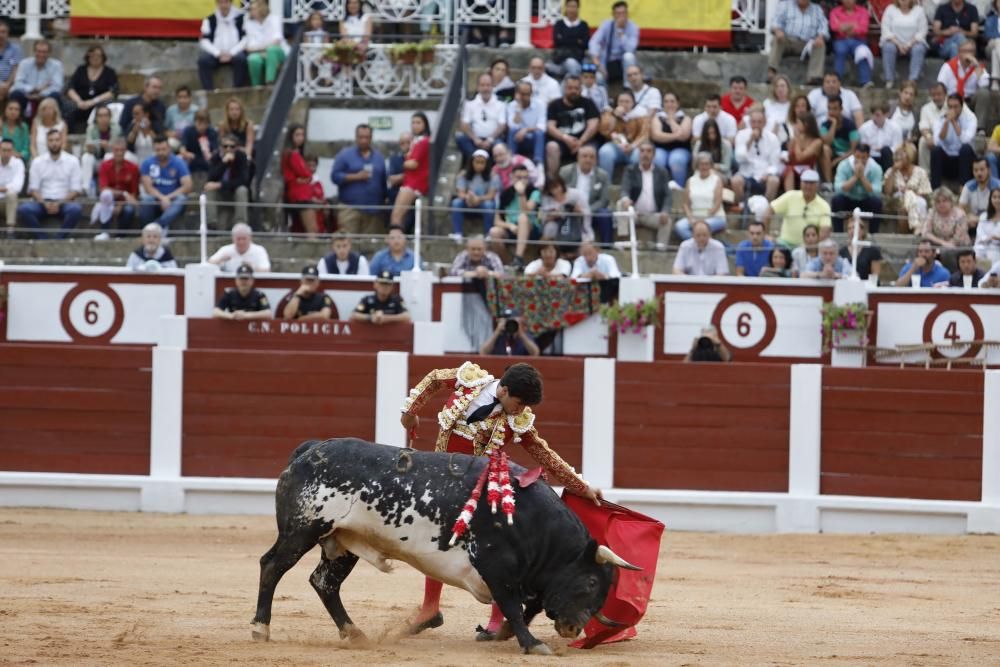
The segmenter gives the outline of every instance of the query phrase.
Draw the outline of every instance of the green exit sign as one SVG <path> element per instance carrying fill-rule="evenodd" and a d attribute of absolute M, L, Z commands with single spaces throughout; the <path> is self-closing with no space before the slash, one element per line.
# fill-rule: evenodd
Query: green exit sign
<path fill-rule="evenodd" d="M 369 118 L 368 123 L 372 128 L 374 130 L 393 130 L 393 118 L 390 116 L 374 116 Z"/>

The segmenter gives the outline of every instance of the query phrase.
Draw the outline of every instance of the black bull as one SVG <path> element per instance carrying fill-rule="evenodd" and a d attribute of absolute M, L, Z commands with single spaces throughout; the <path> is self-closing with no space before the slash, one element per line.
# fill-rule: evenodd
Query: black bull
<path fill-rule="evenodd" d="M 617 565 L 631 567 L 591 539 L 585 527 L 546 484 L 539 482 L 515 490 L 516 508 L 514 525 L 508 526 L 501 513 L 493 515 L 484 492 L 467 532 L 454 547 L 448 547 L 451 529 L 488 459 L 468 455 L 418 452 L 348 438 L 306 442 L 297 448 L 278 481 L 276 493 L 277 541 L 261 558 L 260 586 L 253 636 L 260 641 L 268 638 L 273 596 L 280 578 L 317 544 L 322 546 L 321 560 L 309 579 L 344 638 L 362 636 L 343 607 L 339 589 L 361 557 L 387 572 L 389 559 L 405 561 L 428 576 L 468 590 L 481 602 L 497 601 L 524 651 L 545 654 L 549 648 L 530 634 L 527 626 L 543 608 L 561 636 L 574 637 L 604 603 Z M 525 468 L 511 464 L 511 478 L 523 473 Z"/>

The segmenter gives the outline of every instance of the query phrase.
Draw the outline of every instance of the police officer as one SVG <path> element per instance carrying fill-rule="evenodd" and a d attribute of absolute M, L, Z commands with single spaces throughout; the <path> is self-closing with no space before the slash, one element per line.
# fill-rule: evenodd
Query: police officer
<path fill-rule="evenodd" d="M 338 318 L 336 307 L 331 298 L 320 289 L 320 280 L 316 265 L 307 265 L 302 269 L 300 286 L 283 300 L 284 304 L 282 314 L 285 319 L 312 320 L 329 320 Z"/>
<path fill-rule="evenodd" d="M 213 311 L 213 318 L 236 320 L 255 320 L 270 319 L 272 315 L 269 302 L 265 294 L 254 288 L 253 270 L 249 265 L 243 264 L 236 270 L 235 281 L 235 288 L 226 290 L 224 294 Z"/>
<path fill-rule="evenodd" d="M 401 297 L 394 293 L 394 280 L 391 272 L 383 271 L 375 279 L 375 293 L 367 296 L 361 300 L 351 316 L 352 321 L 366 321 L 378 324 L 393 322 L 407 322 L 411 319 Z"/>

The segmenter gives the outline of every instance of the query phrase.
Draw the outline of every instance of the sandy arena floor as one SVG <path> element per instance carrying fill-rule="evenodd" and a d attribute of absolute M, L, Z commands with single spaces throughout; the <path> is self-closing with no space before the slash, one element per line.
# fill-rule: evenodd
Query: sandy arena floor
<path fill-rule="evenodd" d="M 252 643 L 249 630 L 257 593 L 258 559 L 276 536 L 272 519 L 266 517 L 190 516 L 0 509 L 0 665 L 67 665 L 435 665 L 574 664 L 624 667 L 634 665 L 882 664 L 905 665 L 1000 665 L 1000 537 L 739 536 L 667 532 L 651 608 L 639 629 L 639 639 L 587 652 L 566 648 L 547 619 L 539 617 L 534 633 L 556 649 L 557 658 L 521 657 L 515 642 L 479 645 L 472 640 L 475 625 L 486 620 L 487 609 L 461 590 L 445 590 L 445 627 L 400 641 L 386 638 L 422 597 L 422 577 L 403 564 L 388 576 L 361 562 L 345 586 L 345 604 L 359 626 L 377 641 L 367 650 L 347 647 L 306 580 L 319 556 L 314 550 L 285 577 L 277 591 L 270 644 Z"/>

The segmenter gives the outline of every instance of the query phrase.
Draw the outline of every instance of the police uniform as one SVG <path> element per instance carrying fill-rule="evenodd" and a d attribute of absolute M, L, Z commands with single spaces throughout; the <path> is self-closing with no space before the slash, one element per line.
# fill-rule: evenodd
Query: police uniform
<path fill-rule="evenodd" d="M 320 311 L 324 308 L 331 308 L 331 318 L 337 319 L 337 315 L 336 308 L 331 298 L 324 292 L 318 291 L 307 297 L 300 297 L 298 310 L 295 317 L 300 317 L 307 314 Z"/>
<path fill-rule="evenodd" d="M 245 297 L 239 294 L 238 289 L 232 288 L 226 291 L 218 303 L 217 307 L 221 310 L 228 312 L 245 311 L 253 312 L 266 310 L 270 310 L 270 304 L 265 294 L 259 290 L 253 288 Z"/>
<path fill-rule="evenodd" d="M 356 312 L 367 315 L 370 315 L 376 311 L 380 311 L 387 315 L 397 315 L 407 312 L 403 299 L 396 294 L 391 294 L 386 301 L 380 301 L 377 295 L 372 294 L 364 297 L 359 303 L 356 308 Z"/>

